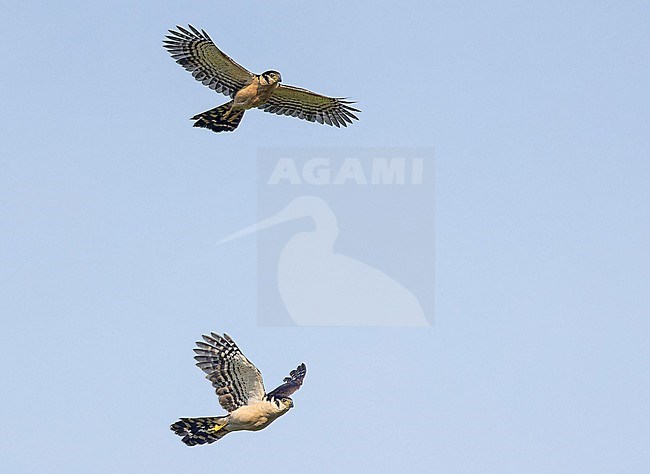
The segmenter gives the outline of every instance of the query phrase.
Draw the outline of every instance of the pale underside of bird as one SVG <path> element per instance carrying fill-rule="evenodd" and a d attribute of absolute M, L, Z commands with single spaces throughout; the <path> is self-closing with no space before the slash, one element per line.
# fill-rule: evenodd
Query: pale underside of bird
<path fill-rule="evenodd" d="M 306 367 L 303 362 L 285 378 L 282 384 L 266 394 L 261 373 L 254 364 L 247 359 L 232 339 L 226 333 L 222 336 L 212 333 L 203 336 L 203 340 L 196 343 L 195 353 L 196 365 L 203 370 L 215 389 L 221 406 L 230 413 L 223 416 L 188 418 L 182 418 L 169 427 L 178 435 L 182 437 L 182 441 L 189 446 L 208 444 L 213 443 L 232 431 L 257 431 L 266 427 L 279 417 L 287 413 L 293 406 L 291 395 L 299 389 L 306 374 Z"/>
<path fill-rule="evenodd" d="M 177 26 L 178 31 L 170 30 L 163 43 L 173 59 L 191 73 L 196 80 L 216 91 L 231 97 L 232 101 L 192 117 L 195 127 L 207 128 L 215 132 L 235 130 L 239 124 L 245 111 L 252 108 L 258 108 L 266 112 L 296 117 L 305 120 L 338 127 L 348 125 L 359 119 L 353 114 L 360 111 L 351 106 L 352 102 L 343 98 L 333 98 L 318 94 L 302 88 L 280 84 L 283 81 L 279 72 L 270 70 L 258 75 L 247 70 L 220 50 L 204 30 L 200 31 L 191 25 L 187 29 Z"/>

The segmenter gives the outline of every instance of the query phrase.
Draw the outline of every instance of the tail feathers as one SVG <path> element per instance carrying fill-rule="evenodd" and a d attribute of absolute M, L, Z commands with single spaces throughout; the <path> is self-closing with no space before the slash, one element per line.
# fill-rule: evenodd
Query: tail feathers
<path fill-rule="evenodd" d="M 224 131 L 232 131 L 237 128 L 244 114 L 245 110 L 231 110 L 232 101 L 192 117 L 192 120 L 196 120 L 194 127 L 206 128 L 218 133 Z"/>
<path fill-rule="evenodd" d="M 182 442 L 189 446 L 201 445 L 206 444 L 210 444 L 222 438 L 229 432 L 226 427 L 227 423 L 227 416 L 221 417 L 182 418 L 170 426 L 171 430 L 176 434 L 183 437 Z"/>

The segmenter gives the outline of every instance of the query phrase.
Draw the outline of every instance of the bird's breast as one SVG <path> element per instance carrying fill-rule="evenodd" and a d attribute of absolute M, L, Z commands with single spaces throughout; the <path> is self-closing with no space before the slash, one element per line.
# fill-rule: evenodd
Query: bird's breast
<path fill-rule="evenodd" d="M 267 85 L 260 84 L 258 80 L 256 80 L 239 90 L 236 94 L 234 100 L 233 108 L 244 109 L 244 110 L 256 107 L 258 107 L 266 102 L 277 87 L 277 84 Z"/>
<path fill-rule="evenodd" d="M 277 418 L 282 415 L 272 403 L 265 401 L 250 405 L 244 406 L 231 413 L 229 424 L 232 430 L 245 430 L 256 431 L 266 427 Z"/>

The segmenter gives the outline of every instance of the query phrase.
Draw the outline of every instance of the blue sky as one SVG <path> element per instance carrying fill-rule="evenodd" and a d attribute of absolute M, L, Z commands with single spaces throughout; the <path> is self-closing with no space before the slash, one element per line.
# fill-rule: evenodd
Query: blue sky
<path fill-rule="evenodd" d="M 49 2 L 4 3 L 0 161 L 0 286 L 3 329 L 0 333 L 2 462 L 6 472 L 155 472 L 252 470 L 322 472 L 435 472 L 454 473 L 647 472 L 649 431 L 650 195 L 650 95 L 648 7 L 647 2 L 438 2 L 310 3 L 280 0 L 273 2 Z M 221 238 L 256 221 L 256 154 L 259 147 L 434 147 L 436 167 L 436 201 L 435 230 L 435 327 L 424 329 L 257 327 L 255 240 L 242 241 L 225 254 L 214 245 Z M 281 70 L 284 82 L 358 100 L 362 121 L 342 130 L 252 111 L 235 134 L 217 134 L 191 128 L 190 116 L 222 103 L 225 98 L 201 86 L 169 58 L 160 41 L 168 28 L 189 22 L 206 30 L 225 52 L 253 71 Z M 234 434 L 209 447 L 188 449 L 167 428 L 177 417 L 221 414 L 211 387 L 192 362 L 192 343 L 205 331 L 229 332 L 272 385 L 303 360 L 310 369 L 293 411 L 263 432 Z"/>

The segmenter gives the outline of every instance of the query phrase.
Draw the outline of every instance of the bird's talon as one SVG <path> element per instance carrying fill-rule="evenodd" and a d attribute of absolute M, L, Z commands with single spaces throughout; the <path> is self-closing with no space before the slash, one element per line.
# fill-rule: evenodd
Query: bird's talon
<path fill-rule="evenodd" d="M 224 423 L 220 425 L 217 425 L 207 430 L 208 432 L 215 433 L 219 431 L 227 425 L 226 421 L 224 421 Z"/>

